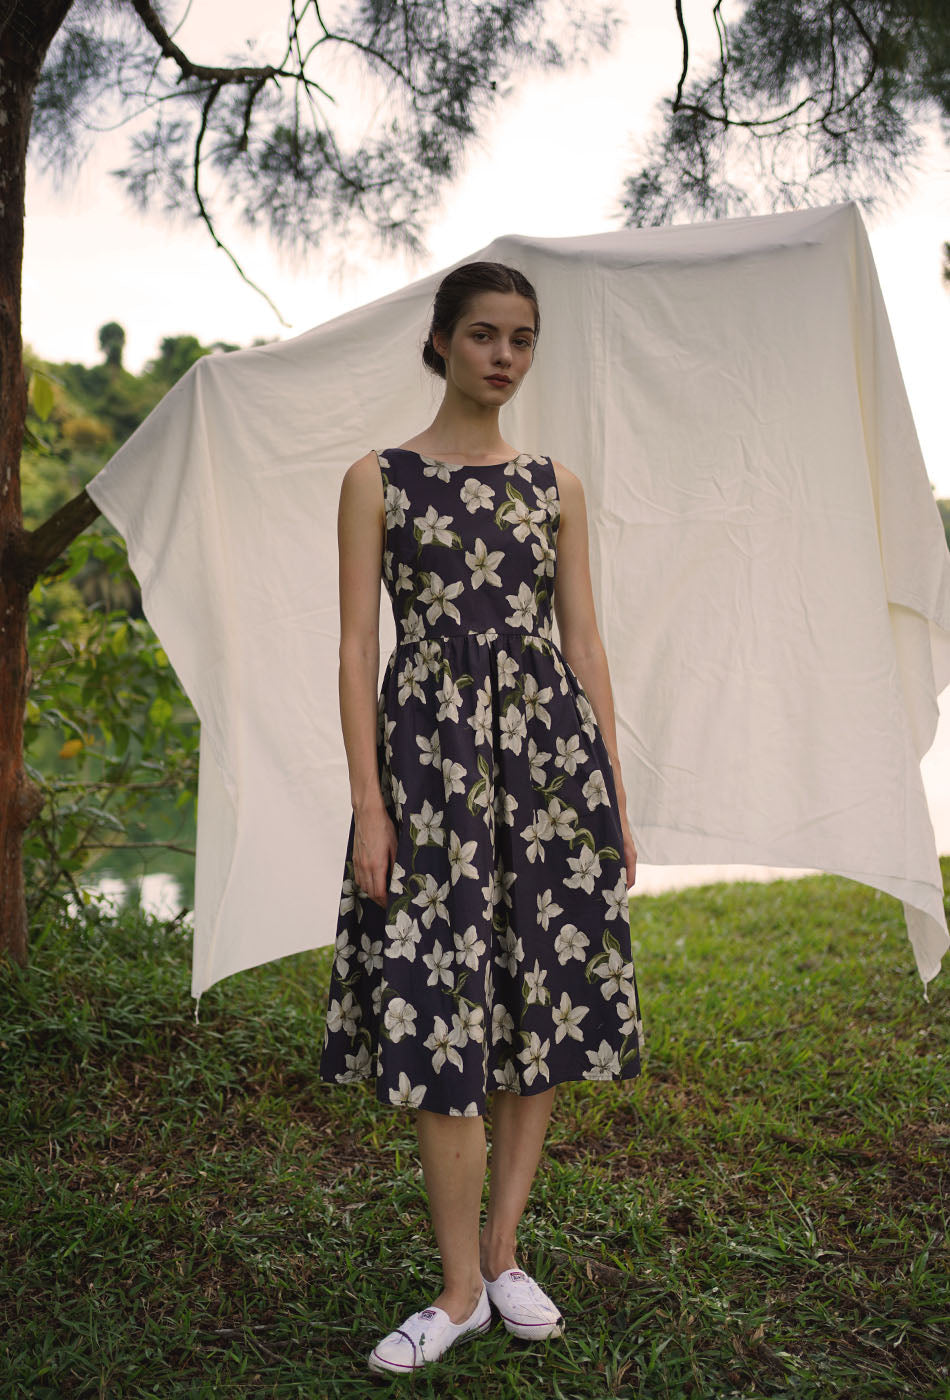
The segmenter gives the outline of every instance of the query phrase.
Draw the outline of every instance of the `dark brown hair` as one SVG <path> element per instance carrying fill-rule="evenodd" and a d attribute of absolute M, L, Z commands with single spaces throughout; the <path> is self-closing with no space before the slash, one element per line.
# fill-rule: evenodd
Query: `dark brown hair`
<path fill-rule="evenodd" d="M 435 348 L 433 342 L 434 333 L 442 332 L 450 338 L 456 326 L 477 294 L 484 291 L 493 291 L 517 293 L 530 301 L 534 309 L 535 341 L 540 331 L 540 316 L 537 295 L 532 285 L 520 271 L 501 263 L 476 261 L 462 265 L 448 273 L 440 284 L 435 296 L 429 333 L 422 352 L 423 361 L 431 371 L 444 379 L 446 372 L 445 361 Z"/>

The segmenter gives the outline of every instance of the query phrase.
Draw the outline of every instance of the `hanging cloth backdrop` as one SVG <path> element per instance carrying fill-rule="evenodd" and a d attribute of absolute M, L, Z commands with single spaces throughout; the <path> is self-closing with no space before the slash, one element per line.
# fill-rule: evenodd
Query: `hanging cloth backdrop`
<path fill-rule="evenodd" d="M 949 945 L 937 851 L 919 765 L 937 730 L 937 695 L 950 681 L 950 558 L 913 422 L 867 237 L 857 204 L 561 239 L 504 236 L 472 255 L 520 267 L 538 289 L 543 325 L 534 368 L 501 423 L 516 448 L 556 457 L 582 477 L 588 503 L 593 591 L 614 688 L 619 753 L 640 864 L 754 864 L 821 869 L 865 883 L 900 898 L 924 993 Z M 364 451 L 398 444 L 428 423 L 441 392 L 419 359 L 438 273 L 283 343 L 207 356 L 191 367 L 86 489 L 124 538 L 147 615 L 201 721 L 192 996 L 239 970 L 334 941 L 351 804 L 337 693 L 339 627 L 336 516 L 342 473 Z M 382 593 L 381 672 L 396 635 L 389 601 Z"/>

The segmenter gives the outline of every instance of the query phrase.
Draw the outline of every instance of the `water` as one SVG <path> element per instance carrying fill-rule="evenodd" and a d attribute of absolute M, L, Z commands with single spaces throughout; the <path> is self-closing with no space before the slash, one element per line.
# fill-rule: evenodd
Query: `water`
<path fill-rule="evenodd" d="M 802 868 L 743 865 L 638 865 L 632 895 L 645 895 L 721 881 L 729 882 L 743 880 L 766 882 L 778 879 L 794 879 L 823 872 Z M 938 854 L 950 854 L 950 690 L 949 686 L 939 698 L 940 717 L 934 743 L 920 765 L 935 835 Z M 177 879 L 166 873 L 152 873 L 132 883 L 139 886 L 139 904 L 146 911 L 163 919 L 173 919 L 181 911 L 181 888 Z M 121 903 L 128 891 L 128 882 L 108 875 L 89 887 L 96 901 L 110 906 Z M 182 918 L 182 925 L 193 928 L 193 910 Z"/>

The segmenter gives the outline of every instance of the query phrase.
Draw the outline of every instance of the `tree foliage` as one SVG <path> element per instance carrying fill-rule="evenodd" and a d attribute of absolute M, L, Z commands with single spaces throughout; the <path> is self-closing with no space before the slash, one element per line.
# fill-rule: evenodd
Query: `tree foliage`
<path fill-rule="evenodd" d="M 115 172 L 142 210 L 197 213 L 214 233 L 215 211 L 207 187 L 212 174 L 250 227 L 264 223 L 283 248 L 298 252 L 321 244 L 331 230 L 345 231 L 348 241 L 363 228 L 384 246 L 420 249 L 423 226 L 442 187 L 457 173 L 463 150 L 476 136 L 492 105 L 519 71 L 581 61 L 608 42 L 617 22 L 607 6 L 572 7 L 572 0 L 352 0 L 330 21 L 316 0 L 290 0 L 284 46 L 266 62 L 248 63 L 246 54 L 233 54 L 219 66 L 197 64 L 179 48 L 157 5 L 145 0 L 76 0 L 50 48 L 37 86 L 30 149 L 41 166 L 62 178 L 84 157 L 93 133 L 134 112 L 149 119 L 132 135 L 128 162 Z"/>
<path fill-rule="evenodd" d="M 945 139 L 950 139 L 950 4 L 945 0 L 750 0 L 735 27 L 727 29 L 720 0 L 711 7 L 719 38 L 720 58 L 688 83 L 688 39 L 679 0 L 675 0 L 683 38 L 683 67 L 675 97 L 661 103 L 662 119 L 645 148 L 643 165 L 624 182 L 622 208 L 626 224 L 640 226 L 670 223 L 675 215 L 716 217 L 759 212 L 759 194 L 768 194 L 773 210 L 853 198 L 870 211 L 885 193 L 896 191 L 924 143 L 921 125 L 938 121 Z M 732 179 L 733 171 L 743 171 L 743 183 Z"/>

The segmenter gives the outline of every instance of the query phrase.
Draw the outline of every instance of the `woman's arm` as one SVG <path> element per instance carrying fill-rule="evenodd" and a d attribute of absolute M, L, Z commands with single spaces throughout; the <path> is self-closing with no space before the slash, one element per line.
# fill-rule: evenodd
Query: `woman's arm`
<path fill-rule="evenodd" d="M 625 858 L 631 885 L 637 856 L 626 815 L 626 796 L 621 774 L 617 745 L 614 706 L 606 653 L 598 629 L 590 575 L 588 526 L 584 491 L 580 479 L 559 462 L 554 462 L 561 507 L 561 516 L 557 540 L 557 566 L 554 605 L 562 653 L 587 694 L 609 754 L 625 842 Z"/>
<path fill-rule="evenodd" d="M 348 467 L 341 486 L 338 511 L 340 633 L 339 704 L 349 772 L 352 807 L 357 814 L 384 807 L 377 758 L 377 693 L 379 662 L 379 617 L 382 551 L 385 534 L 385 520 L 380 470 L 375 452 L 371 452 Z"/>

